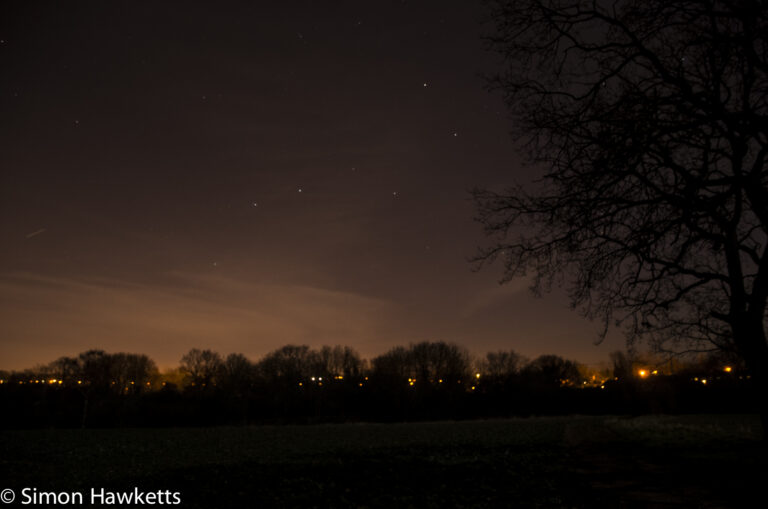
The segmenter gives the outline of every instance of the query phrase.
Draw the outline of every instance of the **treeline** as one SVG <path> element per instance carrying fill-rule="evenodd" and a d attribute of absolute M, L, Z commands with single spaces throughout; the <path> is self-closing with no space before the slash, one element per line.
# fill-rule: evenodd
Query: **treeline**
<path fill-rule="evenodd" d="M 549 414 L 618 414 L 656 412 L 749 412 L 751 384 L 741 367 L 725 358 L 709 356 L 685 363 L 635 357 L 619 352 L 612 355 L 613 368 L 599 371 L 555 355 L 543 355 L 530 361 L 513 351 L 492 352 L 474 359 L 464 347 L 443 342 L 425 342 L 395 348 L 368 361 L 348 346 L 313 348 L 288 344 L 255 362 L 236 352 L 225 357 L 211 350 L 192 349 L 182 357 L 178 368 L 162 373 L 147 355 L 90 350 L 75 357 L 64 357 L 38 368 L 17 372 L 0 372 L 0 405 L 3 427 L 66 427 L 167 426 L 367 420 L 386 421 L 481 418 Z"/>

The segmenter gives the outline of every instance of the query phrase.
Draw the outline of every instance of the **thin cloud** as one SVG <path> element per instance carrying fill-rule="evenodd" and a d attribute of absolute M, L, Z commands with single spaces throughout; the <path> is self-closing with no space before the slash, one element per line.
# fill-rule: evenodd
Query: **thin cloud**
<path fill-rule="evenodd" d="M 94 348 L 147 353 L 163 365 L 174 365 L 180 356 L 193 346 L 209 347 L 225 353 L 240 352 L 255 358 L 287 343 L 299 343 L 317 346 L 324 344 L 353 344 L 359 347 L 379 340 L 378 335 L 387 331 L 394 305 L 385 301 L 350 293 L 298 285 L 257 284 L 220 277 L 173 274 L 177 284 L 156 285 L 138 284 L 115 280 L 94 280 L 53 278 L 32 274 L 8 274 L 0 276 L 0 318 L 5 325 L 0 345 L 7 368 L 17 368 Z M 34 347 L 35 355 L 47 354 L 46 358 L 30 358 L 30 347 Z"/>

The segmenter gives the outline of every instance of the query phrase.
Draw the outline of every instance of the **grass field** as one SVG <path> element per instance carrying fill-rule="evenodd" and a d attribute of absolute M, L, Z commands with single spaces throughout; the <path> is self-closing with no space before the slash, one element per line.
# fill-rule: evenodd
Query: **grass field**
<path fill-rule="evenodd" d="M 758 418 L 750 416 L 647 416 L 632 418 L 610 417 L 562 417 L 456 422 L 385 424 L 346 424 L 165 429 L 50 430 L 4 431 L 0 435 L 0 489 L 34 487 L 41 491 L 89 491 L 92 487 L 110 490 L 168 490 L 180 492 L 183 507 L 216 508 L 239 507 L 399 507 L 758 507 L 749 501 L 752 494 L 764 501 L 768 477 Z"/>

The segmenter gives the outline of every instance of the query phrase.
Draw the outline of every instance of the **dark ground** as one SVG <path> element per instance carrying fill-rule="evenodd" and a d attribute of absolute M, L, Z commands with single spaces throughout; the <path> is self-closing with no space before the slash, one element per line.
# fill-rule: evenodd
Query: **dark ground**
<path fill-rule="evenodd" d="M 0 489 L 34 487 L 41 491 L 82 491 L 87 494 L 92 487 L 110 490 L 168 490 L 181 492 L 182 507 L 208 508 L 323 507 L 397 508 L 498 507 L 763 507 L 768 477 L 758 418 L 751 416 L 698 416 L 592 417 L 563 417 L 457 422 L 150 429 L 57 430 L 3 431 L 0 440 Z M 18 497 L 9 507 L 20 506 Z"/>

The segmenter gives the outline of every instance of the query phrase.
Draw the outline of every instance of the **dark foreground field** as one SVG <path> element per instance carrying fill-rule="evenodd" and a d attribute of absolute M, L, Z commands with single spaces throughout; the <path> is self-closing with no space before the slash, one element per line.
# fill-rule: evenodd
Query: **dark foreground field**
<path fill-rule="evenodd" d="M 650 416 L 632 418 L 610 417 L 563 417 L 461 422 L 151 429 L 2 431 L 0 442 L 0 489 L 14 488 L 18 507 L 22 488 L 31 486 L 39 491 L 81 491 L 88 494 L 93 487 L 116 491 L 139 489 L 180 491 L 183 507 L 215 508 L 314 507 L 420 507 L 764 507 L 768 473 L 759 437 L 759 420 L 750 416 Z"/>

